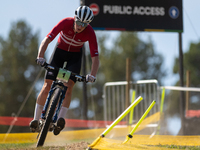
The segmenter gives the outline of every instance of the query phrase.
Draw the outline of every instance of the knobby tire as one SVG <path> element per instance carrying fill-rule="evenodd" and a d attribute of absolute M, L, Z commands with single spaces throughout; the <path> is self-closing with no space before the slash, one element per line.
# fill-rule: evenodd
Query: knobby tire
<path fill-rule="evenodd" d="M 63 91 L 59 88 L 56 88 L 53 94 L 52 95 L 50 102 L 48 112 L 47 110 L 46 114 L 47 112 L 46 119 L 43 126 L 42 127 L 41 132 L 39 136 L 38 142 L 37 143 L 37 147 L 43 146 L 44 143 L 48 132 L 49 130 L 50 123 L 52 122 L 52 118 L 54 114 L 56 107 L 57 104 L 59 100 L 60 96 L 62 92 Z"/>

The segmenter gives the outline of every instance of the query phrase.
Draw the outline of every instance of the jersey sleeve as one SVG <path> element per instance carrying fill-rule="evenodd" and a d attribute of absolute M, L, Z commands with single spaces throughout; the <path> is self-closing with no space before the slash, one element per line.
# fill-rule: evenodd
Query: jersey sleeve
<path fill-rule="evenodd" d="M 90 49 L 90 53 L 91 57 L 94 57 L 99 55 L 98 48 L 98 46 L 95 32 L 94 31 L 91 26 L 90 32 L 89 35 L 90 33 L 89 37 L 89 41 L 88 39 Z"/>
<path fill-rule="evenodd" d="M 61 31 L 64 29 L 66 21 L 66 19 L 61 20 L 55 27 L 54 25 L 53 29 L 47 34 L 46 38 L 47 37 L 52 41 L 60 32 Z"/>

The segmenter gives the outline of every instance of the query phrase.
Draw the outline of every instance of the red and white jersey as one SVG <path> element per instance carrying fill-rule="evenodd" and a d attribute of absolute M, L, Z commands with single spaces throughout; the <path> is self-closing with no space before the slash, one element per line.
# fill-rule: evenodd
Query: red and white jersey
<path fill-rule="evenodd" d="M 98 56 L 98 49 L 96 37 L 95 33 L 92 27 L 89 25 L 80 33 L 75 33 L 73 29 L 74 27 L 74 18 L 68 17 L 69 18 L 65 18 L 58 23 L 51 31 L 47 36 L 51 41 L 60 33 L 58 40 L 58 48 L 62 49 L 66 51 L 75 52 L 80 52 L 80 48 L 82 47 L 84 43 L 88 41 L 89 43 L 91 57 Z"/>

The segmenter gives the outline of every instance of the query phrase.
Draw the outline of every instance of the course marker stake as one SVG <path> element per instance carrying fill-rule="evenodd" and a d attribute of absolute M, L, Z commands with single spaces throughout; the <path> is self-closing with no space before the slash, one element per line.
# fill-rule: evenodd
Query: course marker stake
<path fill-rule="evenodd" d="M 136 125 L 133 129 L 126 137 L 125 142 L 124 140 L 123 144 L 127 143 L 130 138 L 132 138 L 133 134 L 141 123 L 147 115 L 154 105 L 155 105 L 156 102 L 155 99 L 147 109 Z"/>

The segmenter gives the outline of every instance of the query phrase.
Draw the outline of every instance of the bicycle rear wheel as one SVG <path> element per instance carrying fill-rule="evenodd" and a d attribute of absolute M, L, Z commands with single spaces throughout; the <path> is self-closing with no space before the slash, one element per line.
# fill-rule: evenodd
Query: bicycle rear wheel
<path fill-rule="evenodd" d="M 49 129 L 50 123 L 52 122 L 52 118 L 54 114 L 56 107 L 57 104 L 59 100 L 60 96 L 62 92 L 63 91 L 59 88 L 56 88 L 53 94 L 52 95 L 50 102 L 49 107 L 46 113 L 47 114 L 46 119 L 40 133 L 39 138 L 37 143 L 37 147 L 43 146 L 44 143 Z"/>

